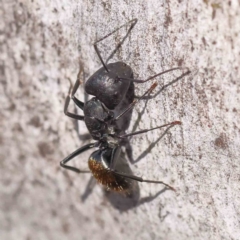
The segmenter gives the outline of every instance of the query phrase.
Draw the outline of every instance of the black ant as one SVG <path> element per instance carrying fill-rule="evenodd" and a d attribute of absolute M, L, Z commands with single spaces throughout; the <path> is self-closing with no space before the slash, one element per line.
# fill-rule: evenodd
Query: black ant
<path fill-rule="evenodd" d="M 162 181 L 148 180 L 130 174 L 126 174 L 121 166 L 120 158 L 121 146 L 124 145 L 124 140 L 129 137 L 135 135 L 140 134 L 167 126 L 171 126 L 182 123 L 177 121 L 153 128 L 134 132 L 126 135 L 121 121 L 126 114 L 134 108 L 135 104 L 152 92 L 158 83 L 153 83 L 149 89 L 140 97 L 134 100 L 134 83 L 143 83 L 151 80 L 165 73 L 182 68 L 178 67 L 159 73 L 144 80 L 134 79 L 132 69 L 126 64 L 122 62 L 118 62 L 107 64 L 104 62 L 98 49 L 97 44 L 117 31 L 131 23 L 128 33 L 137 24 L 137 19 L 133 19 L 97 41 L 94 44 L 95 50 L 103 66 L 88 79 L 85 85 L 85 92 L 95 97 L 84 103 L 76 98 L 75 94 L 80 84 L 79 80 L 76 81 L 71 94 L 69 89 L 69 94 L 66 99 L 64 109 L 64 113 L 69 117 L 79 120 L 84 121 L 93 139 L 98 142 L 88 144 L 79 148 L 60 162 L 61 167 L 80 173 L 89 172 L 83 171 L 71 166 L 65 164 L 83 152 L 92 148 L 99 148 L 90 155 L 88 162 L 89 168 L 97 181 L 109 189 L 115 191 L 125 193 L 129 192 L 131 180 L 143 182 L 164 184 L 168 189 L 175 190 L 175 189 Z M 71 113 L 67 110 L 69 105 L 70 99 L 84 112 L 84 116 Z"/>

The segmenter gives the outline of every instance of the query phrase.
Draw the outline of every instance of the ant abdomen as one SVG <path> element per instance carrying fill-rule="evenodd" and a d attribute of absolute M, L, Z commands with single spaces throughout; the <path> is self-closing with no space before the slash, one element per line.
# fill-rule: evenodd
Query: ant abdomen
<path fill-rule="evenodd" d="M 98 150 L 92 153 L 89 159 L 88 164 L 89 168 L 97 182 L 103 185 L 108 190 L 110 190 L 126 194 L 130 194 L 132 191 L 132 187 L 133 181 L 130 179 L 125 178 L 116 174 L 115 173 L 115 172 L 110 169 L 110 161 L 113 150 L 109 148 L 108 149 L 102 150 Z M 124 166 L 123 164 L 116 164 L 115 168 L 114 169 L 119 172 L 125 171 Z M 121 163 L 121 159 L 118 159 L 118 163 Z"/>

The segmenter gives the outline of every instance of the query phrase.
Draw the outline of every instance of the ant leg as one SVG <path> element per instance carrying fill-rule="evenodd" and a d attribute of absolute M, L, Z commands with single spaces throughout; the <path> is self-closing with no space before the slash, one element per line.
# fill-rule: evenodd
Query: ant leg
<path fill-rule="evenodd" d="M 99 50 L 97 46 L 97 42 L 98 43 L 110 36 L 116 32 L 120 29 L 126 26 L 130 23 L 132 23 L 128 31 L 127 36 L 129 32 L 130 32 L 137 22 L 137 19 L 133 19 L 128 22 L 117 28 L 105 36 L 101 38 L 94 43 L 94 48 L 103 66 L 108 73 L 110 71 L 107 68 L 107 67 L 102 58 Z M 121 46 L 121 44 L 125 39 L 120 43 Z"/>
<path fill-rule="evenodd" d="M 186 70 L 186 73 L 183 75 L 186 75 L 190 73 L 191 72 L 188 67 L 178 67 L 170 69 L 169 69 L 160 73 L 156 74 L 152 76 L 151 76 L 145 80 L 142 80 L 130 78 L 122 78 L 122 77 L 118 79 L 125 80 L 138 83 L 143 83 L 151 80 L 159 76 L 172 71 L 177 70 Z"/>
<path fill-rule="evenodd" d="M 117 175 L 122 177 L 131 179 L 136 181 L 143 182 L 154 183 L 158 184 L 162 184 L 166 186 L 168 188 L 174 191 L 177 191 L 174 188 L 167 184 L 161 181 L 150 180 L 144 179 L 140 177 L 133 175 L 123 174 L 125 173 L 120 173 L 115 170 L 112 171 L 112 172 Z"/>
<path fill-rule="evenodd" d="M 121 148 L 122 147 L 118 146 L 114 148 L 111 155 L 110 165 L 110 169 L 113 170 L 115 167 L 115 165 L 118 159 L 121 152 Z"/>
<path fill-rule="evenodd" d="M 157 84 L 155 81 L 154 85 L 153 83 L 150 88 L 140 97 L 139 98 L 134 100 L 125 110 L 114 119 L 116 121 L 129 111 L 142 99 L 148 94 L 150 93 L 156 88 Z"/>
<path fill-rule="evenodd" d="M 80 78 L 81 70 L 80 70 L 77 76 L 77 79 L 75 83 L 71 94 L 71 98 L 78 107 L 79 107 L 82 111 L 84 107 L 84 103 L 79 100 L 75 97 L 75 94 L 80 85 Z"/>
<path fill-rule="evenodd" d="M 131 136 L 140 134 L 145 133 L 149 131 L 151 131 L 162 128 L 168 126 L 172 127 L 174 125 L 179 125 L 182 123 L 179 121 L 175 121 L 173 122 L 159 126 L 154 128 L 148 129 L 146 129 L 138 131 L 132 133 L 119 136 L 117 136 L 115 137 L 121 138 L 125 138 Z"/>
<path fill-rule="evenodd" d="M 60 166 L 69 170 L 71 170 L 77 173 L 89 173 L 89 171 L 82 171 L 74 167 L 66 165 L 67 162 L 73 159 L 73 158 L 87 150 L 88 150 L 94 147 L 95 145 L 95 143 L 91 143 L 89 144 L 88 144 L 84 146 L 83 146 L 76 150 L 60 162 Z"/>
<path fill-rule="evenodd" d="M 66 100 L 65 101 L 64 110 L 64 114 L 71 118 L 79 120 L 84 121 L 84 116 L 79 115 L 68 112 L 67 108 L 68 108 L 70 100 L 70 96 L 67 96 Z"/>
<path fill-rule="evenodd" d="M 115 121 L 119 120 L 122 116 L 132 109 L 136 104 L 148 94 L 152 92 L 155 88 L 157 85 L 156 81 L 144 94 L 137 99 L 134 100 L 129 106 L 129 107 L 124 110 L 121 114 L 117 116 L 114 120 Z M 123 138 L 139 134 L 143 133 L 157 129 L 167 126 L 179 125 L 182 123 L 179 121 L 175 121 L 173 122 L 159 126 L 154 128 L 142 130 L 120 136 L 114 135 L 114 137 Z"/>
<path fill-rule="evenodd" d="M 79 115 L 68 112 L 68 108 L 70 101 L 71 98 L 77 106 L 81 109 L 83 109 L 84 105 L 84 103 L 79 100 L 74 96 L 80 84 L 79 79 L 78 77 L 77 80 L 74 85 L 73 90 L 71 95 L 71 90 L 72 86 L 70 84 L 69 93 L 68 91 L 68 96 L 66 98 L 64 106 L 64 111 L 65 115 L 66 115 L 71 118 L 83 121 L 84 120 L 84 116 Z"/>
<path fill-rule="evenodd" d="M 185 72 L 170 82 L 163 86 L 162 86 L 160 90 L 153 95 L 143 98 L 148 100 L 154 98 L 165 89 L 176 82 L 183 78 L 190 73 L 190 71 L 186 71 L 188 72 Z M 139 98 L 139 97 L 135 95 L 135 98 Z"/>

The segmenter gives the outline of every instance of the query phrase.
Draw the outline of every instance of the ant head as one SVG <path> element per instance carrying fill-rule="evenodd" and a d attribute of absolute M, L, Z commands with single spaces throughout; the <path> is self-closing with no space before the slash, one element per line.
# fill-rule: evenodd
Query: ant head
<path fill-rule="evenodd" d="M 107 65 L 108 72 L 104 67 L 101 68 L 89 78 L 85 85 L 85 91 L 89 94 L 96 96 L 107 108 L 111 110 L 115 109 L 117 105 L 121 102 L 129 88 L 130 84 L 130 81 L 120 79 L 123 78 L 133 78 L 133 73 L 131 68 L 126 64 L 122 62 L 112 63 Z"/>

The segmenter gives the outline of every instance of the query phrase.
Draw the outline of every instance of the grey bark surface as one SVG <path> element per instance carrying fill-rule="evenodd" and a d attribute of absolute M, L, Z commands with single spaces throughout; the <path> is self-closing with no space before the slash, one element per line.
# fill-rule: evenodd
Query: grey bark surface
<path fill-rule="evenodd" d="M 93 1 L 89 0 L 51 1 L 13 1 L 1 1 L 0 13 L 0 69 L 1 73 L 0 98 L 0 165 L 0 239 L 32 239 L 36 240 L 43 239 L 116 239 L 240 239 L 240 159 L 240 69 L 240 5 L 238 0 L 226 1 L 173 1 L 156 0 L 140 1 Z M 188 66 L 192 73 L 170 85 L 153 99 L 149 100 L 142 115 L 146 101 L 141 101 L 134 109 L 131 122 L 128 132 L 153 127 L 179 119 L 183 125 L 174 127 L 159 141 L 163 129 L 132 137 L 131 142 L 133 158 L 138 162 L 130 165 L 134 174 L 149 179 L 163 180 L 176 188 L 176 193 L 172 191 L 164 191 L 162 185 L 139 183 L 140 197 L 136 204 L 127 203 L 120 197 L 111 198 L 88 174 L 79 175 L 60 168 L 59 162 L 66 156 L 89 141 L 79 139 L 75 122 L 64 115 L 63 107 L 70 83 L 74 83 L 81 66 L 83 70 L 82 81 L 84 81 L 101 66 L 92 44 L 97 39 L 133 18 L 138 18 L 138 22 L 123 45 L 110 61 L 124 61 L 132 67 L 136 78 L 143 79 L 162 71 L 177 66 Z M 99 45 L 105 60 L 121 39 L 124 30 Z M 159 82 L 156 92 L 179 76 L 183 72 L 175 71 L 153 80 Z M 73 165 L 87 170 L 87 160 L 90 152 L 86 152 L 72 161 Z M 136 94 L 140 96 L 152 83 L 136 84 Z M 85 99 L 82 85 L 77 94 L 80 99 Z M 87 133 L 83 123 L 78 125 L 81 134 Z"/>

